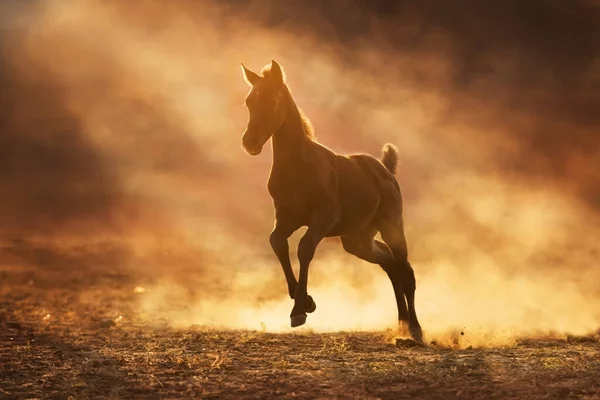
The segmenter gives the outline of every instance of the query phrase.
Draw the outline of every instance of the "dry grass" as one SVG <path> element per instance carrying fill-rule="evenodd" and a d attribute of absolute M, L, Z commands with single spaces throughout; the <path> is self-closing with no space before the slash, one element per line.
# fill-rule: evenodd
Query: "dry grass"
<path fill-rule="evenodd" d="M 78 260 L 39 252 L 31 256 L 45 268 L 15 266 L 9 253 L 4 248 L 0 262 L 0 398 L 178 398 L 359 398 L 364 399 L 447 398 L 600 398 L 600 345 L 598 337 L 559 339 L 522 339 L 516 346 L 485 349 L 453 350 L 434 346 L 418 347 L 395 345 L 388 332 L 316 334 L 274 334 L 258 331 L 213 331 L 200 328 L 173 329 L 157 321 L 149 321 L 137 312 L 135 284 L 124 271 L 113 270 L 100 262 L 97 268 L 78 269 L 67 264 Z"/>

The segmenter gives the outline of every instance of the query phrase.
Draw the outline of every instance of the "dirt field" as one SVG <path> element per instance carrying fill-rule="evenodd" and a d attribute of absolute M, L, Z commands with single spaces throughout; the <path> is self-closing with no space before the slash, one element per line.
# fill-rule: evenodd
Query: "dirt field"
<path fill-rule="evenodd" d="M 522 339 L 515 346 L 486 349 L 443 349 L 429 343 L 426 347 L 414 347 L 402 341 L 398 347 L 389 332 L 314 334 L 277 334 L 243 331 L 213 331 L 197 327 L 174 329 L 159 321 L 149 322 L 136 307 L 135 283 L 125 271 L 107 267 L 110 263 L 98 263 L 97 267 L 76 268 L 80 260 L 75 256 L 63 257 L 41 249 L 21 249 L 14 245 L 1 249 L 0 257 L 0 398 L 12 399 L 39 398 L 75 399 L 96 398 L 348 398 L 373 399 L 428 398 L 498 398 L 600 398 L 600 344 L 598 336 L 558 339 Z"/>

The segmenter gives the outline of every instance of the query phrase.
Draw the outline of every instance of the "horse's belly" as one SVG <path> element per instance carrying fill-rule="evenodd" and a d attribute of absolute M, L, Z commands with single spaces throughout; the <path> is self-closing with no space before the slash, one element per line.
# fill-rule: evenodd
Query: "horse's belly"
<path fill-rule="evenodd" d="M 327 237 L 339 236 L 369 227 L 373 225 L 373 221 L 381 200 L 380 193 L 359 167 L 348 159 L 344 159 L 346 165 L 338 170 L 338 187 L 333 190 L 337 191 L 340 219 L 326 235 Z M 269 183 L 269 191 L 277 207 L 283 208 L 298 226 L 310 226 L 313 219 L 319 213 L 319 209 L 327 209 L 329 205 L 324 203 L 332 193 L 320 194 L 319 187 L 308 185 L 304 182 L 291 180 L 285 181 L 278 181 L 274 175 Z"/>
<path fill-rule="evenodd" d="M 376 193 L 370 192 L 359 192 L 354 195 L 343 198 L 340 205 L 341 209 L 341 216 L 340 220 L 327 236 L 338 236 L 364 229 L 373 225 L 373 221 L 379 205 L 380 200 Z"/>

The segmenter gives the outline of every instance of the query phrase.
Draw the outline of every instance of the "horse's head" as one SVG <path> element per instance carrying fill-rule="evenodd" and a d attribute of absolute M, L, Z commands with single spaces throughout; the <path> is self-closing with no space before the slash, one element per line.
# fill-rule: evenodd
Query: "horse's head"
<path fill-rule="evenodd" d="M 246 102 L 249 112 L 249 119 L 247 127 L 242 138 L 242 143 L 245 150 L 251 155 L 259 155 L 264 145 L 269 139 L 283 124 L 285 115 L 285 111 L 283 99 L 283 95 L 285 87 L 284 76 L 281 66 L 277 62 L 273 60 L 270 65 L 265 66 L 262 71 L 262 76 L 248 69 L 242 63 L 242 68 L 245 80 L 251 86 L 251 90 L 246 98 Z"/>

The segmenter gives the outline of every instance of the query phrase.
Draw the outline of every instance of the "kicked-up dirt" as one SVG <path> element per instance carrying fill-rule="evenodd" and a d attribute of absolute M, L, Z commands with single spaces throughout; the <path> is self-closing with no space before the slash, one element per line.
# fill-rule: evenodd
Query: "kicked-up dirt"
<path fill-rule="evenodd" d="M 26 257 L 15 246 L 3 249 L 0 265 L 0 399 L 173 398 L 234 399 L 296 398 L 307 399 L 395 399 L 408 398 L 531 399 L 600 398 L 600 345 L 599 336 L 555 338 L 522 338 L 512 346 L 462 349 L 442 348 L 429 342 L 424 348 L 402 340 L 397 343 L 391 332 L 377 332 L 277 334 L 258 331 L 220 331 L 200 327 L 174 328 L 165 321 L 150 321 L 137 307 L 137 299 L 142 289 L 135 290 L 135 283 L 126 271 L 108 267 L 110 259 L 95 268 L 77 268 L 78 257 L 59 257 L 42 249 L 29 249 Z M 16 262 L 28 257 L 28 264 Z"/>

